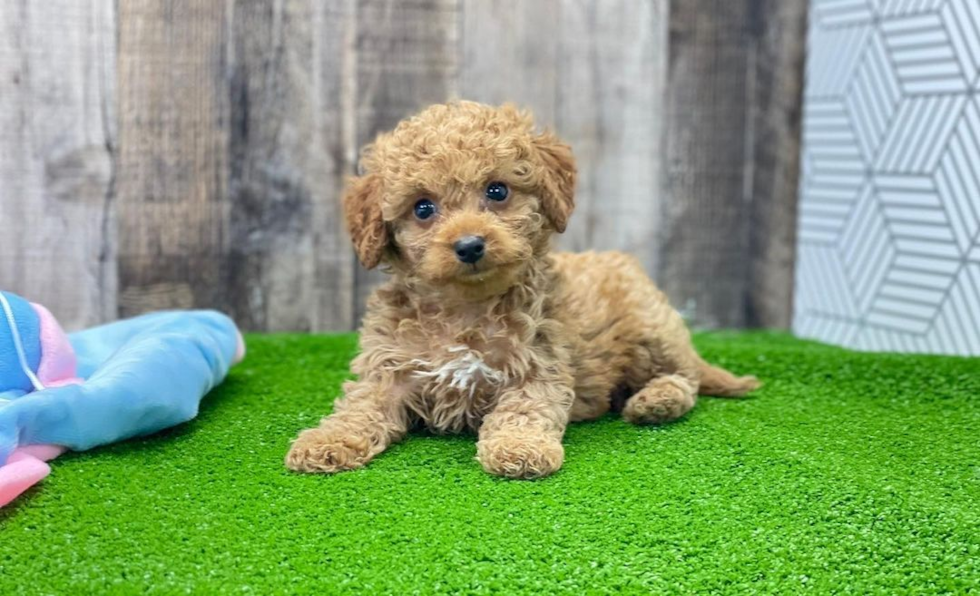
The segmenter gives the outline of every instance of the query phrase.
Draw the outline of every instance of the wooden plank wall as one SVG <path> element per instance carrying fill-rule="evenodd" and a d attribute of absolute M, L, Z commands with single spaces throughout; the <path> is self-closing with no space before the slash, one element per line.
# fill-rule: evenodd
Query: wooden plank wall
<path fill-rule="evenodd" d="M 787 326 L 790 318 L 805 0 L 534 0 L 127 0 L 60 0 L 0 4 L 0 224 L 26 230 L 16 241 L 0 243 L 0 286 L 47 304 L 72 329 L 157 308 L 213 307 L 228 311 L 246 329 L 313 331 L 355 329 L 365 297 L 382 276 L 359 268 L 342 229 L 338 201 L 345 176 L 355 171 L 358 148 L 425 104 L 460 97 L 494 103 L 513 101 L 530 108 L 574 146 L 581 172 L 577 212 L 559 245 L 572 250 L 622 248 L 635 254 L 697 326 Z"/>
<path fill-rule="evenodd" d="M 66 326 L 75 328 L 115 317 L 117 307 L 116 240 L 113 210 L 113 175 L 116 150 L 115 43 L 116 18 L 112 3 L 101 0 L 54 0 L 42 2 L 0 2 L 0 239 L 0 287 L 32 297 L 51 306 Z"/>
<path fill-rule="evenodd" d="M 806 8 L 805 2 L 778 0 L 672 0 L 665 115 L 663 208 L 661 258 L 656 277 L 665 291 L 692 320 L 706 327 L 787 327 L 791 315 L 798 169 Z"/>

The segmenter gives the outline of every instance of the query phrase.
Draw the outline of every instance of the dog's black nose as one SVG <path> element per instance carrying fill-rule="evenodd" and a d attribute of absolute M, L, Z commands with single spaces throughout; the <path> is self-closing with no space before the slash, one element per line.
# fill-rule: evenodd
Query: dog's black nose
<path fill-rule="evenodd" d="M 476 263 L 484 256 L 485 246 L 485 241 L 483 237 L 475 236 L 465 236 L 456 241 L 453 246 L 458 259 L 463 263 L 472 264 Z"/>

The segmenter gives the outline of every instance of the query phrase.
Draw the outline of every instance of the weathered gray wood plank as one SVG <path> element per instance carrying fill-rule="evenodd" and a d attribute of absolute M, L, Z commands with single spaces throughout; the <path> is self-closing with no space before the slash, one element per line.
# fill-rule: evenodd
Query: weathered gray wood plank
<path fill-rule="evenodd" d="M 752 169 L 753 199 L 751 215 L 749 287 L 746 326 L 788 328 L 792 319 L 794 276 L 796 255 L 797 195 L 800 167 L 801 117 L 807 22 L 807 2 L 803 0 L 765 0 L 754 5 L 752 24 L 759 41 L 753 61 L 755 67 L 754 94 L 749 98 L 752 109 L 754 165 Z"/>
<path fill-rule="evenodd" d="M 345 28 L 350 27 L 350 4 L 299 0 L 287 2 L 236 1 L 233 14 L 230 90 L 231 106 L 229 202 L 231 210 L 230 268 L 232 275 L 229 298 L 240 324 L 248 328 L 268 330 L 344 330 L 354 328 L 352 294 L 353 264 L 339 219 L 339 195 L 345 166 L 342 99 Z"/>
<path fill-rule="evenodd" d="M 553 127 L 556 123 L 559 87 L 559 60 L 561 0 L 541 0 L 530 2 L 519 0 L 485 0 L 461 3 L 460 58 L 458 92 L 460 98 L 496 105 L 508 102 L 533 110 L 537 121 L 542 126 Z"/>
<path fill-rule="evenodd" d="M 119 3 L 119 134 L 118 181 L 120 314 L 125 316 L 161 308 L 213 307 L 232 312 L 235 305 L 228 290 L 235 272 L 229 267 L 228 250 L 233 239 L 228 194 L 230 101 L 226 80 L 230 47 L 227 25 L 230 5 L 223 2 L 133 0 Z"/>
<path fill-rule="evenodd" d="M 748 268 L 748 214 L 751 207 L 751 186 L 745 178 L 752 155 L 746 151 L 749 56 L 747 0 L 718 3 L 709 0 L 672 1 L 666 105 L 664 212 L 662 254 L 659 279 L 674 303 L 683 309 L 696 324 L 711 327 L 738 326 L 744 323 Z"/>
<path fill-rule="evenodd" d="M 795 186 L 799 124 L 780 121 L 798 118 L 799 92 L 802 76 L 804 0 L 773 1 L 745 0 L 719 3 L 708 0 L 672 0 L 666 104 L 664 206 L 660 280 L 673 301 L 684 309 L 696 325 L 710 327 L 740 327 L 748 325 L 787 325 L 792 279 L 791 265 L 795 222 Z M 778 59 L 781 72 L 774 76 L 769 69 Z"/>
<path fill-rule="evenodd" d="M 0 225 L 5 231 L 6 240 L 0 244 L 0 287 L 45 304 L 71 330 L 114 319 L 116 304 L 115 248 L 112 195 L 113 155 L 115 140 L 115 11 L 113 3 L 96 0 L 62 0 L 41 2 L 0 2 Z"/>
<path fill-rule="evenodd" d="M 455 94 L 457 59 L 458 0 L 362 0 L 356 3 L 355 74 L 352 103 L 354 107 L 355 145 L 359 147 L 372 140 L 378 132 L 393 128 L 399 120 L 432 103 L 445 101 Z M 368 272 L 358 265 L 355 284 L 356 320 L 360 321 L 367 296 L 375 286 L 384 279 L 384 274 L 377 271 Z"/>
<path fill-rule="evenodd" d="M 563 138 L 572 144 L 579 164 L 577 208 L 559 246 L 573 250 L 623 250 L 638 256 L 650 274 L 656 273 L 659 255 L 658 236 L 662 200 L 660 194 L 662 162 L 661 145 L 664 88 L 666 76 L 667 0 L 637 3 L 630 0 L 562 0 L 560 16 L 559 86 L 557 127 Z"/>
<path fill-rule="evenodd" d="M 356 0 L 327 3 L 311 0 L 313 4 L 313 126 L 317 136 L 316 150 L 309 167 L 320 170 L 323 177 L 318 184 L 314 206 L 314 251 L 316 278 L 314 313 L 314 328 L 319 331 L 343 331 L 356 329 L 360 324 L 356 314 L 355 296 L 357 263 L 345 230 L 340 200 L 345 178 L 354 171 L 356 159 L 353 92 L 356 82 L 356 63 L 352 52 L 356 42 Z"/>

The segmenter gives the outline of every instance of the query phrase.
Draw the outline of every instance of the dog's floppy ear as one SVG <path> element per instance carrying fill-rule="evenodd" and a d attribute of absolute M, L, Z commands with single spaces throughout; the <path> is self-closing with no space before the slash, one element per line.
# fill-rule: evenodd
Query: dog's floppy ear
<path fill-rule="evenodd" d="M 545 169 L 541 190 L 542 208 L 545 215 L 559 233 L 564 232 L 574 207 L 574 194 L 577 175 L 577 170 L 571 148 L 552 133 L 546 132 L 534 138 L 534 144 Z"/>
<path fill-rule="evenodd" d="M 365 268 L 371 269 L 378 265 L 388 243 L 388 233 L 382 215 L 382 190 L 380 177 L 375 174 L 367 174 L 360 177 L 349 178 L 343 197 L 343 207 L 346 226 L 360 261 Z"/>

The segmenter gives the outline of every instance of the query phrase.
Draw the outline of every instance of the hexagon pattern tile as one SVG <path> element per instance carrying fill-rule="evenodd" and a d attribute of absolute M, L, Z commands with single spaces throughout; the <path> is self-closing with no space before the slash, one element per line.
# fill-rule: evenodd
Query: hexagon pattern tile
<path fill-rule="evenodd" d="M 980 3 L 976 0 L 812 0 L 804 112 L 794 330 L 799 335 L 864 350 L 980 355 Z"/>

